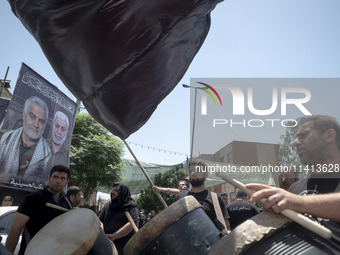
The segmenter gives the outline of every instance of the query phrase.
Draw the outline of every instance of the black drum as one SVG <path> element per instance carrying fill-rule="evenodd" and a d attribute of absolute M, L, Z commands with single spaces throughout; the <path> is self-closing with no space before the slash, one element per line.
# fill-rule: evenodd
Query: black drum
<path fill-rule="evenodd" d="M 165 209 L 146 224 L 129 240 L 124 249 L 124 255 L 136 255 L 140 254 L 147 255 L 162 255 L 197 254 L 202 255 L 208 253 L 213 245 L 220 241 L 220 232 L 203 210 L 201 206 L 193 196 L 187 196 L 177 201 Z"/>
<path fill-rule="evenodd" d="M 45 255 L 49 254 L 58 255 L 86 255 L 84 254 L 93 255 L 117 255 L 113 244 L 106 236 L 101 228 L 99 219 L 92 210 L 79 208 L 77 209 L 71 210 L 57 217 L 50 222 L 35 235 L 29 243 L 25 251 L 25 255 Z"/>
<path fill-rule="evenodd" d="M 301 226 L 282 215 L 271 212 L 263 212 L 244 222 L 234 229 L 229 235 L 224 237 L 213 247 L 209 253 L 209 255 L 232 255 L 236 254 L 241 255 L 325 255 L 332 255 L 338 254 L 328 241 Z"/>

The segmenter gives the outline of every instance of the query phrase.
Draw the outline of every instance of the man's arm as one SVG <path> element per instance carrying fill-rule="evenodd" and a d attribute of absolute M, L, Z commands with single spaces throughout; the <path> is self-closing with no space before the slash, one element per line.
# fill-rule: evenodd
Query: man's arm
<path fill-rule="evenodd" d="M 14 217 L 12 225 L 7 238 L 5 246 L 9 251 L 13 253 L 18 242 L 20 235 L 29 219 L 29 217 L 23 214 L 16 212 L 15 216 Z"/>
<path fill-rule="evenodd" d="M 335 193 L 312 195 L 303 195 L 303 196 L 294 194 L 282 189 L 268 186 L 260 184 L 247 184 L 246 187 L 250 189 L 259 190 L 251 196 L 250 202 L 254 202 L 264 198 L 266 199 L 263 204 L 264 211 L 272 208 L 274 212 L 279 213 L 286 209 L 290 209 L 299 213 L 307 213 L 317 217 L 329 219 L 335 221 L 340 222 L 340 192 Z"/>
<path fill-rule="evenodd" d="M 158 193 L 160 192 L 170 194 L 172 195 L 176 195 L 180 192 L 179 189 L 175 188 L 167 188 L 163 187 L 153 186 L 152 189 L 153 191 Z"/>
<path fill-rule="evenodd" d="M 117 239 L 119 239 L 129 234 L 133 229 L 133 228 L 129 221 L 128 223 L 127 223 L 121 228 L 115 232 L 111 234 L 107 234 L 107 237 L 112 241 L 113 241 Z"/>

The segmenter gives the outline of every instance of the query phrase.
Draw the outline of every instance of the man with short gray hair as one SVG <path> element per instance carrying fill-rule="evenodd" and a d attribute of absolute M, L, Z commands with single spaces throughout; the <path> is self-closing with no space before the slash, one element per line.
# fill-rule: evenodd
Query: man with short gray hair
<path fill-rule="evenodd" d="M 48 177 L 48 173 L 46 169 L 51 153 L 46 141 L 42 136 L 45 130 L 49 112 L 46 104 L 40 97 L 32 96 L 25 101 L 23 112 L 23 127 L 5 132 L 0 133 L 0 181 L 6 181 L 17 177 L 24 181 L 29 181 L 46 182 Z"/>

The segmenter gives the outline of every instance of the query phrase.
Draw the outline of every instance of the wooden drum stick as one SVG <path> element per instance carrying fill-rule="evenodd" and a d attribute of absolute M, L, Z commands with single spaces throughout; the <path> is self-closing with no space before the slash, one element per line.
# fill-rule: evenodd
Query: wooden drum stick
<path fill-rule="evenodd" d="M 149 182 L 152 187 L 154 186 L 153 182 L 148 175 L 145 170 L 136 157 L 128 144 L 124 139 L 123 141 L 133 157 L 138 165 Z M 165 208 L 167 208 L 168 207 L 161 195 L 157 191 L 156 194 L 159 199 L 164 207 Z"/>
<path fill-rule="evenodd" d="M 45 205 L 52 208 L 62 211 L 66 212 L 70 210 L 57 205 L 49 203 L 46 203 Z"/>
<path fill-rule="evenodd" d="M 284 210 L 280 213 L 304 227 L 308 229 L 318 235 L 326 239 L 330 239 L 332 237 L 332 233 L 330 230 L 314 221 L 306 217 L 301 214 L 289 209 Z M 251 195 L 256 192 L 256 191 L 246 188 L 244 184 L 234 179 L 230 178 L 225 174 L 218 172 L 217 171 L 216 176 L 217 176 L 229 183 L 235 187 L 238 188 L 244 192 L 249 196 L 253 196 Z M 265 199 L 260 200 L 264 202 Z"/>
<path fill-rule="evenodd" d="M 128 214 L 130 213 L 126 211 L 125 214 L 126 216 L 133 228 L 136 233 L 138 232 L 138 229 L 130 214 Z"/>

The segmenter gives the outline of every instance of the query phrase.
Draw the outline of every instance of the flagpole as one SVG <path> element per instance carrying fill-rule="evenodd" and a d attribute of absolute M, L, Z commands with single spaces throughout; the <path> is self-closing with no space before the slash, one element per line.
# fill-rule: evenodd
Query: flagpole
<path fill-rule="evenodd" d="M 149 182 L 152 187 L 154 186 L 154 184 L 150 177 L 148 175 L 143 167 L 138 160 L 128 144 L 124 139 L 123 141 L 124 143 L 135 160 L 138 165 Z M 156 194 L 159 199 L 164 207 L 165 208 L 167 208 L 168 207 L 166 203 L 162 197 L 160 193 L 156 192 Z"/>
<path fill-rule="evenodd" d="M 1 83 L 0 92 L 0 97 L 1 97 L 3 90 L 5 86 L 6 81 L 9 69 L 9 67 L 8 65 L 4 79 Z"/>

